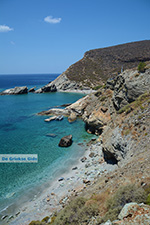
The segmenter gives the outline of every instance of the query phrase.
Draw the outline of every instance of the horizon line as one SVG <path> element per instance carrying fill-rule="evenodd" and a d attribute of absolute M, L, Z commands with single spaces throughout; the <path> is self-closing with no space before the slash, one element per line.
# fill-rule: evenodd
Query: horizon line
<path fill-rule="evenodd" d="M 0 76 L 3 75 L 47 75 L 45 74 L 49 75 L 62 74 L 60 73 L 16 73 L 16 74 L 14 73 L 10 74 L 12 73 L 6 73 L 8 74 L 3 73 L 2 75 L 0 72 Z"/>

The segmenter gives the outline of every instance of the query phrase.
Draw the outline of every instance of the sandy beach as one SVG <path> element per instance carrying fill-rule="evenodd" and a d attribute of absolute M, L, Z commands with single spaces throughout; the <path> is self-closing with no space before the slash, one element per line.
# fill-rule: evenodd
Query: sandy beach
<path fill-rule="evenodd" d="M 44 217 L 53 215 L 53 213 L 59 210 L 69 201 L 70 197 L 74 196 L 78 196 L 81 192 L 94 182 L 97 178 L 106 173 L 116 169 L 117 165 L 108 164 L 104 161 L 102 153 L 102 148 L 100 143 L 92 143 L 91 145 L 87 146 L 83 152 L 83 156 L 79 158 L 75 165 L 68 171 L 55 179 L 47 188 L 42 190 L 42 193 L 38 193 L 31 199 L 27 202 L 23 204 L 23 206 L 18 209 L 15 215 L 9 215 L 4 219 L 2 224 L 21 225 L 27 225 L 33 220 L 42 220 Z"/>

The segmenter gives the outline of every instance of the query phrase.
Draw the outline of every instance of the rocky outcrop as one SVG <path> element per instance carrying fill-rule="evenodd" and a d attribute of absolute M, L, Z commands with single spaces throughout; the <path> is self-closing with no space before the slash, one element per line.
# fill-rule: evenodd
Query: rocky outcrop
<path fill-rule="evenodd" d="M 112 129 L 108 128 L 105 130 L 105 134 L 103 134 L 103 146 L 102 150 L 104 155 L 104 159 L 108 162 L 113 163 L 117 163 L 121 160 L 124 159 L 130 146 L 130 142 L 128 138 L 122 137 L 121 133 L 121 129 L 119 127 L 115 127 L 117 128 L 110 130 Z M 106 135 L 106 140 L 105 138 Z"/>
<path fill-rule="evenodd" d="M 69 110 L 67 108 L 63 109 L 57 108 L 53 108 L 55 109 L 50 109 L 46 111 L 41 111 L 43 112 L 38 113 L 38 115 L 45 115 L 49 116 L 54 115 L 59 116 L 64 115 L 65 116 L 69 116 L 70 114 Z"/>
<path fill-rule="evenodd" d="M 65 136 L 62 138 L 61 139 L 59 143 L 59 146 L 62 147 L 69 147 L 72 143 L 72 135 L 67 135 L 69 136 Z"/>
<path fill-rule="evenodd" d="M 140 73 L 136 70 L 129 70 L 125 71 L 121 74 L 112 80 L 108 80 L 107 85 L 107 87 L 112 89 L 114 92 L 112 100 L 116 109 L 117 110 L 118 110 L 129 103 L 133 102 L 134 100 L 142 94 L 143 94 L 147 91 L 149 91 L 150 83 L 150 69 L 148 69 L 144 72 L 146 73 Z"/>
<path fill-rule="evenodd" d="M 7 89 L 0 93 L 0 95 L 14 95 L 23 94 L 27 94 L 28 92 L 28 88 L 25 86 L 21 87 L 16 87 L 11 89 Z"/>
<path fill-rule="evenodd" d="M 56 86 L 55 85 L 54 83 L 53 85 L 51 81 L 50 83 L 46 85 L 35 91 L 35 93 L 41 93 L 52 92 L 56 92 L 57 90 Z"/>
<path fill-rule="evenodd" d="M 41 93 L 48 92 L 61 91 L 72 92 L 70 91 L 76 92 L 80 91 L 79 90 L 83 92 L 84 94 L 84 92 L 89 93 L 92 91 L 89 87 L 83 86 L 82 83 L 76 82 L 77 81 L 72 81 L 66 76 L 65 72 L 64 72 L 53 81 L 41 88 L 35 91 L 35 93 Z"/>
<path fill-rule="evenodd" d="M 115 223 L 117 224 L 125 225 L 140 224 L 150 224 L 150 206 L 146 205 L 142 203 L 142 204 L 133 203 L 129 203 L 125 205 L 121 211 L 118 217 L 121 220 L 117 222 Z"/>

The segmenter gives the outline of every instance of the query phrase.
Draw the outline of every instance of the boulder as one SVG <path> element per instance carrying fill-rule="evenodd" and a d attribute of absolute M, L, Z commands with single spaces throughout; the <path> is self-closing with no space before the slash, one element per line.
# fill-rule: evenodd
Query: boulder
<path fill-rule="evenodd" d="M 104 159 L 109 163 L 114 164 L 123 159 L 124 159 L 127 153 L 129 148 L 130 148 L 130 140 L 128 140 L 124 137 L 122 137 L 121 133 L 121 129 L 118 127 L 117 127 L 113 130 L 109 129 L 109 131 L 106 131 L 106 134 L 103 134 L 104 139 L 102 150 L 104 155 Z"/>
<path fill-rule="evenodd" d="M 102 120 L 97 116 L 96 116 L 93 114 L 92 114 L 88 117 L 84 117 L 84 114 L 83 117 L 82 117 L 84 121 L 86 124 L 85 123 L 85 128 L 88 133 L 97 134 L 95 135 L 100 135 L 102 132 L 104 124 Z"/>
<path fill-rule="evenodd" d="M 7 89 L 0 93 L 0 95 L 12 95 L 23 94 L 27 94 L 28 92 L 28 88 L 25 86 L 21 87 L 16 87 L 11 89 Z"/>
<path fill-rule="evenodd" d="M 125 225 L 140 224 L 150 224 L 150 206 L 148 205 L 142 204 L 144 203 L 139 204 L 131 202 L 132 203 L 127 203 L 122 209 L 118 217 L 120 219 L 119 221 L 115 221 L 115 224 Z"/>
<path fill-rule="evenodd" d="M 72 143 L 72 135 L 67 135 L 69 136 L 65 136 L 62 138 L 61 139 L 59 143 L 59 146 L 62 147 L 69 147 Z"/>

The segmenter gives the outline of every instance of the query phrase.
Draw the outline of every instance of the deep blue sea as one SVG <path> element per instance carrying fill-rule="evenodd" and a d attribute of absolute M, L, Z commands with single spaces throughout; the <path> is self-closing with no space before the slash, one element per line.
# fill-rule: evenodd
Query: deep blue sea
<path fill-rule="evenodd" d="M 83 150 L 77 143 L 82 142 L 86 139 L 87 140 L 92 137 L 85 132 L 83 120 L 78 120 L 73 123 L 69 123 L 66 117 L 61 121 L 53 121 L 49 123 L 44 122 L 45 116 L 39 116 L 35 113 L 57 106 L 67 103 L 73 103 L 84 95 L 73 93 L 61 93 L 57 92 L 55 93 L 46 93 L 40 94 L 30 93 L 22 95 L 12 95 L 0 96 L 0 154 L 38 154 L 38 163 L 0 163 L 0 212 L 7 206 L 12 204 L 17 198 L 27 192 L 32 191 L 39 186 L 47 183 L 58 175 L 66 171 L 68 167 L 72 165 L 79 156 L 83 154 Z M 27 86 L 30 88 L 35 86 L 40 87 L 55 79 L 59 74 L 41 74 L 39 75 L 0 75 L 0 91 L 17 86 Z M 62 137 L 69 134 L 73 134 L 73 144 L 68 148 L 63 148 L 57 146 Z M 46 135 L 51 133 L 56 135 L 56 137 L 50 137 Z"/>

